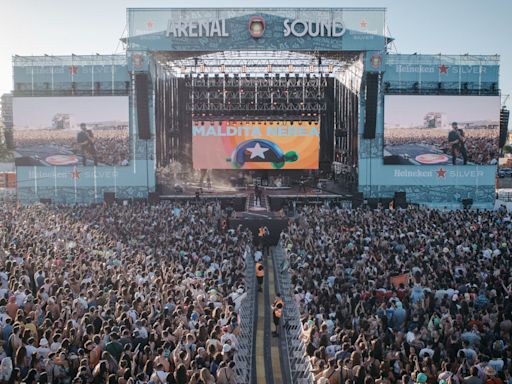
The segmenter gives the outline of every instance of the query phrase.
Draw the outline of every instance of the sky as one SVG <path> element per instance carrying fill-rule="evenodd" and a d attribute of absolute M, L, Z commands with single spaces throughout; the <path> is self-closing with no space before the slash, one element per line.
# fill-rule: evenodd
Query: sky
<path fill-rule="evenodd" d="M 396 126 L 410 126 L 415 127 L 423 125 L 425 115 L 430 112 L 436 112 L 443 113 L 446 118 L 446 123 L 456 122 L 463 123 L 463 122 L 490 121 L 499 122 L 499 97 L 490 96 L 409 96 L 393 96 L 386 96 L 384 113 L 385 124 L 391 127 Z"/>
<path fill-rule="evenodd" d="M 15 98 L 13 102 L 13 108 L 14 120 L 16 124 L 15 129 L 28 128 L 34 129 L 47 128 L 51 127 L 53 117 L 58 113 L 70 114 L 76 127 L 81 122 L 88 123 L 112 121 L 128 121 L 128 96 L 111 97 L 113 96 L 96 97 L 40 97 L 36 98 L 32 97 L 27 97 Z"/>
<path fill-rule="evenodd" d="M 390 52 L 428 54 L 497 54 L 501 55 L 500 86 L 503 95 L 512 94 L 512 0 L 347 0 L 343 1 L 323 0 L 261 0 L 257 1 L 223 0 L 190 0 L 183 2 L 171 0 L 18 0 L 0 0 L 0 94 L 12 90 L 11 56 L 15 54 L 22 55 L 36 55 L 45 54 L 54 55 L 123 53 L 123 48 L 119 41 L 126 28 L 126 7 L 133 7 L 342 7 L 387 7 L 387 23 L 389 34 L 395 39 Z M 512 101 L 509 97 L 507 107 L 512 107 Z"/>

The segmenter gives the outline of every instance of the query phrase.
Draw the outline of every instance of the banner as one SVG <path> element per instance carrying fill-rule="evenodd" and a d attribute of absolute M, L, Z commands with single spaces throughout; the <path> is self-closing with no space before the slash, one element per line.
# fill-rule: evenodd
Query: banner
<path fill-rule="evenodd" d="M 192 129 L 193 143 L 193 165 L 195 169 L 318 169 L 318 161 L 320 122 L 309 122 L 273 121 L 269 122 L 247 121 L 224 121 L 204 122 L 194 121 Z"/>

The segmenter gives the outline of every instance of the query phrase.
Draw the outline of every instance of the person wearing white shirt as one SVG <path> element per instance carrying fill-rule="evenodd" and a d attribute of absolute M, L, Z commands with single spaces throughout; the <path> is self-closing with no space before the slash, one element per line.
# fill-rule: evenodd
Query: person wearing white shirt
<path fill-rule="evenodd" d="M 51 351 L 48 347 L 48 341 L 46 338 L 42 338 L 39 343 L 40 346 L 39 347 L 37 350 L 37 351 L 43 358 L 47 358 L 48 356 L 48 355 Z"/>

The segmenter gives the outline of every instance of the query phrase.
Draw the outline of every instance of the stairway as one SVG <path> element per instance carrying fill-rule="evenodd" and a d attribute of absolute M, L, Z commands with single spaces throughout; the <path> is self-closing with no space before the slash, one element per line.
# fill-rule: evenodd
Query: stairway
<path fill-rule="evenodd" d="M 253 208 L 259 208 L 259 210 L 269 210 L 268 196 L 267 195 L 264 190 L 262 190 L 261 197 L 261 203 L 257 205 L 256 202 L 256 197 L 254 192 L 250 192 L 247 198 L 246 209 L 248 211 L 249 211 Z"/>

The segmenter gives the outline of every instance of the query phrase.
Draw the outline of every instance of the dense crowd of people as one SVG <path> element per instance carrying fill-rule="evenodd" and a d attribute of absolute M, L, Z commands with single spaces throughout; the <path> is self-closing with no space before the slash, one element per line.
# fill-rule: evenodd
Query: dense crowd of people
<path fill-rule="evenodd" d="M 451 147 L 448 142 L 448 130 L 436 128 L 435 129 L 423 128 L 409 128 L 405 129 L 386 129 L 384 136 L 384 146 L 388 147 L 411 144 L 425 145 L 430 146 L 449 155 L 451 154 Z M 499 133 L 498 129 L 482 128 L 464 129 L 465 139 L 465 144 L 468 155 L 469 161 L 476 164 L 496 164 L 499 153 L 498 143 L 499 145 Z"/>
<path fill-rule="evenodd" d="M 390 383 L 489 384 L 512 383 L 512 300 L 512 266 L 510 252 L 512 248 L 512 217 L 506 210 L 490 211 L 442 211 L 426 209 L 391 210 L 361 210 L 347 211 L 322 207 L 305 207 L 291 223 L 288 232 L 282 234 L 282 242 L 290 265 L 294 298 L 302 314 L 303 336 L 316 383 L 386 384 Z"/>
<path fill-rule="evenodd" d="M 129 139 L 127 127 L 117 129 L 116 127 L 109 129 L 95 129 L 91 131 L 94 138 L 94 145 L 98 165 L 127 165 L 130 157 Z M 15 130 L 14 135 L 15 143 L 18 148 L 31 148 L 53 146 L 57 146 L 79 155 L 81 152 L 77 143 L 77 131 L 73 130 L 40 129 L 38 130 Z"/>
<path fill-rule="evenodd" d="M 7 204 L 0 205 L 0 322 L 2 342 L 0 346 L 0 383 L 118 383 L 237 384 L 233 356 L 237 349 L 239 326 L 238 310 L 245 293 L 245 257 L 250 251 L 251 234 L 240 229 L 232 230 L 217 225 L 220 209 L 218 204 L 178 204 L 163 203 L 158 205 L 135 204 L 126 206 L 54 207 L 39 205 L 20 207 Z"/>

